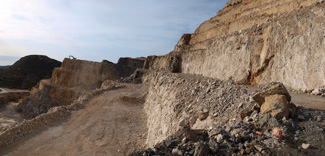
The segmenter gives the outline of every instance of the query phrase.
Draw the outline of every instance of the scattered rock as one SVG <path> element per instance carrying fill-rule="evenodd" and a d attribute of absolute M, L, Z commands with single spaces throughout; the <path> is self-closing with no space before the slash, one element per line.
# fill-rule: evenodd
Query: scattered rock
<path fill-rule="evenodd" d="M 152 153 L 157 153 L 157 149 L 156 148 L 152 148 L 150 149 L 154 152 Z"/>
<path fill-rule="evenodd" d="M 183 117 L 180 121 L 179 124 L 180 127 L 188 127 L 189 126 L 189 122 L 188 118 Z"/>
<path fill-rule="evenodd" d="M 225 131 L 229 133 L 231 131 L 231 127 L 230 126 L 226 126 L 225 129 Z"/>
<path fill-rule="evenodd" d="M 322 120 L 322 116 L 317 116 L 317 119 L 315 119 L 319 122 L 323 121 Z"/>
<path fill-rule="evenodd" d="M 198 112 L 198 116 L 201 121 L 205 120 L 208 116 L 209 114 L 209 110 L 206 108 L 204 108 L 204 109 Z"/>
<path fill-rule="evenodd" d="M 209 154 L 210 153 L 210 149 L 208 145 L 207 144 L 199 143 L 198 143 L 195 148 L 194 156 L 205 156 Z"/>
<path fill-rule="evenodd" d="M 258 120 L 258 124 L 261 126 L 259 127 L 262 127 L 267 124 L 271 116 L 268 112 L 267 114 L 263 114 L 259 121 Z"/>
<path fill-rule="evenodd" d="M 316 95 L 321 95 L 322 94 L 319 88 L 314 89 L 311 93 L 311 94 Z"/>
<path fill-rule="evenodd" d="M 299 115 L 298 114 L 297 119 L 302 121 L 306 119 L 305 118 L 304 115 Z"/>
<path fill-rule="evenodd" d="M 245 149 L 245 151 L 247 154 L 251 153 L 251 148 L 249 147 Z"/>
<path fill-rule="evenodd" d="M 243 103 L 240 103 L 238 106 L 240 109 L 243 105 Z"/>
<path fill-rule="evenodd" d="M 191 126 L 192 126 L 196 123 L 197 119 L 197 116 L 191 116 L 189 120 L 190 127 Z"/>
<path fill-rule="evenodd" d="M 246 116 L 250 116 L 253 111 L 250 109 L 244 109 L 244 110 L 240 112 L 240 118 L 243 120 Z"/>
<path fill-rule="evenodd" d="M 185 137 L 184 137 L 181 142 L 184 144 L 187 142 L 187 138 Z"/>
<path fill-rule="evenodd" d="M 230 136 L 234 136 L 242 131 L 240 130 L 242 129 L 234 129 L 230 132 Z"/>
<path fill-rule="evenodd" d="M 244 149 L 241 149 L 240 151 L 240 155 L 244 155 L 246 153 Z"/>
<path fill-rule="evenodd" d="M 246 116 L 243 120 L 243 122 L 248 123 L 254 120 L 251 119 L 253 118 L 251 118 L 248 116 Z"/>
<path fill-rule="evenodd" d="M 182 154 L 182 150 L 181 152 L 178 148 L 174 148 L 172 151 L 172 154 L 176 156 L 182 156 L 183 152 Z"/>
<path fill-rule="evenodd" d="M 255 149 L 256 149 L 261 152 L 263 149 L 264 148 L 260 145 L 254 145 Z"/>
<path fill-rule="evenodd" d="M 217 143 L 222 143 L 223 141 L 223 135 L 222 134 L 218 134 L 217 137 Z"/>
<path fill-rule="evenodd" d="M 301 145 L 303 149 L 308 149 L 310 146 L 310 144 L 306 144 L 304 143 Z"/>
<path fill-rule="evenodd" d="M 268 124 L 273 127 L 275 126 L 278 126 L 279 124 L 279 123 L 276 118 L 272 117 L 270 119 L 269 117 Z"/>
<path fill-rule="evenodd" d="M 255 111 L 259 111 L 261 106 L 260 105 L 255 103 L 251 110 Z"/>

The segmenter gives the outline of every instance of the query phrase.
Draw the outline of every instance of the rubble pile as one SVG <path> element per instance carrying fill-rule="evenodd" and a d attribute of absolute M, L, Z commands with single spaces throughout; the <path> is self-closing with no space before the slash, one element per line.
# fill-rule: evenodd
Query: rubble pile
<path fill-rule="evenodd" d="M 219 126 L 213 125 L 208 128 L 199 130 L 186 127 L 180 130 L 174 135 L 169 136 L 164 140 L 153 147 L 143 151 L 133 153 L 130 155 L 193 155 L 197 156 L 210 155 L 323 155 L 325 140 L 325 111 L 316 110 L 297 107 L 291 102 L 291 97 L 285 87 L 280 83 L 272 83 L 262 88 L 262 90 L 252 94 L 251 99 L 255 100 L 250 102 L 255 105 L 249 109 L 243 107 L 240 114 L 241 120 L 229 120 L 229 122 Z M 213 120 L 219 120 L 217 118 Z"/>
<path fill-rule="evenodd" d="M 147 114 L 147 119 L 148 135 L 147 143 L 150 147 L 161 141 L 170 135 L 172 135 L 180 129 L 190 127 L 193 129 L 205 129 L 210 127 L 223 125 L 226 123 L 238 120 L 241 109 L 250 109 L 254 107 L 254 104 L 249 102 L 250 98 L 246 90 L 235 84 L 232 81 L 224 82 L 217 79 L 207 78 L 197 75 L 181 74 L 159 71 L 150 71 L 152 72 L 145 73 L 142 82 L 148 85 L 148 93 L 144 107 Z"/>
<path fill-rule="evenodd" d="M 322 88 L 315 88 L 312 92 L 311 90 L 310 94 L 315 95 L 319 95 L 323 97 L 325 97 L 325 87 L 320 87 Z"/>
<path fill-rule="evenodd" d="M 295 90 L 290 90 L 293 92 L 299 94 L 308 94 L 312 95 L 325 97 L 325 86 L 321 87 L 318 87 L 314 89 L 309 90 L 305 89 Z"/>

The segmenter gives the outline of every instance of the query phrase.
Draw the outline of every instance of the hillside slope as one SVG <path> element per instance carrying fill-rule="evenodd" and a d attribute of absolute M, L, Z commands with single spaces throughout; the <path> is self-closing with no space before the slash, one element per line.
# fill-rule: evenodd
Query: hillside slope
<path fill-rule="evenodd" d="M 4 69 L 9 67 L 11 66 L 0 66 L 0 69 Z"/>
<path fill-rule="evenodd" d="M 38 55 L 30 55 L 22 58 L 16 62 L 11 66 L 7 68 L 3 69 L 0 70 L 0 86 L 4 88 L 30 89 L 32 87 L 36 85 L 41 79 L 45 79 L 50 78 L 51 75 L 54 68 L 57 67 L 61 66 L 61 62 L 58 61 L 50 58 L 46 56 Z"/>

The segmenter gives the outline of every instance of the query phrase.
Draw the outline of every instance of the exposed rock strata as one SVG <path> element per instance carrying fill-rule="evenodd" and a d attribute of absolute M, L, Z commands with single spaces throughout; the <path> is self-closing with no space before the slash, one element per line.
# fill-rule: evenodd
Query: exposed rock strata
<path fill-rule="evenodd" d="M 232 79 L 241 84 L 266 84 L 273 81 L 279 81 L 294 89 L 313 89 L 325 85 L 324 79 L 322 78 L 325 73 L 323 69 L 325 65 L 324 48 L 324 36 L 325 14 L 325 3 L 317 3 L 319 0 L 286 0 L 282 1 L 272 0 L 245 0 L 238 4 L 225 8 L 219 12 L 216 16 L 203 23 L 192 35 L 184 35 L 176 46 L 174 51 L 164 56 L 148 57 L 146 64 L 151 65 L 146 69 L 169 69 L 171 62 L 171 56 L 177 56 L 181 61 L 177 71 L 182 73 L 199 74 L 208 77 L 217 78 L 223 80 Z"/>
<path fill-rule="evenodd" d="M 142 82 L 150 86 L 145 101 L 145 109 L 148 120 L 147 125 L 148 129 L 147 140 L 148 146 L 158 148 L 147 151 L 156 154 L 158 150 L 164 150 L 175 155 L 182 155 L 183 151 L 197 155 L 221 152 L 225 155 L 235 153 L 242 155 L 247 154 L 271 154 L 270 150 L 280 147 L 288 141 L 298 144 L 307 139 L 307 135 L 313 142 L 317 137 L 323 139 L 315 143 L 319 152 L 324 148 L 320 143 L 324 142 L 323 126 L 318 125 L 325 113 L 312 110 L 303 114 L 304 109 L 296 109 L 295 105 L 290 105 L 290 96 L 283 85 L 278 85 L 274 92 L 267 92 L 267 96 L 263 96 L 263 90 L 253 101 L 245 90 L 234 84 L 232 80 L 242 84 L 259 84 L 271 81 L 281 81 L 293 88 L 308 89 L 317 86 L 324 85 L 323 76 L 324 56 L 322 56 L 324 49 L 323 43 L 324 33 L 322 27 L 324 23 L 324 4 L 314 4 L 315 0 L 287 0 L 281 1 L 269 0 L 261 1 L 245 0 L 240 2 L 232 1 L 213 18 L 202 24 L 194 34 L 187 34 L 182 37 L 176 46 L 174 51 L 167 55 L 158 57 L 154 56 L 148 57 L 143 67 L 152 71 L 138 70 L 130 77 L 122 80 L 133 82 Z M 31 118 L 51 110 L 47 113 L 30 120 L 8 130 L 0 136 L 0 145 L 5 146 L 20 137 L 31 133 L 33 127 L 37 127 L 39 119 L 41 126 L 62 121 L 61 117 L 66 115 L 65 111 L 75 109 L 81 105 L 70 105 L 72 101 L 89 90 L 111 83 L 107 81 L 102 83 L 106 79 L 117 79 L 128 76 L 138 67 L 142 66 L 144 60 L 122 60 L 115 64 L 105 61 L 101 63 L 65 59 L 61 68 L 56 68 L 50 80 L 42 80 L 37 88 L 33 89 L 31 96 L 23 100 L 18 109 L 24 113 L 26 117 Z M 138 98 L 130 96 L 120 96 L 120 100 L 143 104 L 145 97 Z M 274 101 L 284 103 L 285 112 L 280 116 L 273 115 L 272 111 L 277 111 L 278 107 L 274 107 Z M 275 126 L 279 126 L 287 140 L 281 140 L 282 135 L 274 136 L 270 133 Z M 178 139 L 174 140 L 167 136 L 184 131 L 182 140 Z M 194 140 L 185 131 L 198 135 Z M 317 118 L 311 119 L 312 114 L 319 114 Z M 270 100 L 270 109 L 264 109 Z M 51 109 L 52 106 L 69 105 Z M 286 119 L 296 115 L 298 119 Z M 218 78 L 230 81 L 224 82 L 214 78 Z M 299 120 L 304 121 L 303 126 L 299 125 Z M 60 114 L 53 117 L 53 111 Z M 290 148 L 299 149 L 299 147 L 285 147 Z M 159 72 L 154 69 L 166 70 Z M 24 128 L 25 124 L 32 127 Z M 300 137 L 300 132 L 306 136 Z M 201 142 L 194 143 L 187 140 Z"/>
<path fill-rule="evenodd" d="M 143 58 L 134 59 L 128 58 L 120 58 L 117 64 L 112 63 L 104 60 L 101 63 L 97 62 L 86 61 L 73 59 L 64 59 L 61 67 L 55 68 L 50 79 L 46 80 L 41 80 L 38 86 L 32 89 L 31 96 L 23 99 L 18 106 L 17 111 L 22 112 L 25 118 L 33 118 L 39 115 L 39 114 L 46 113 L 51 107 L 56 106 L 69 105 L 80 96 L 84 94 L 88 90 L 100 88 L 102 82 L 108 79 L 111 80 L 116 80 L 122 77 L 126 77 L 131 75 L 136 69 L 143 66 L 144 62 Z"/>

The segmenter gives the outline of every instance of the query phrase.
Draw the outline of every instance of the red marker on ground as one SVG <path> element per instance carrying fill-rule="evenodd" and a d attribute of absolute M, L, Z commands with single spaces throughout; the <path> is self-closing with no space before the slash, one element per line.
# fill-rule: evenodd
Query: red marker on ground
<path fill-rule="evenodd" d="M 273 129 L 273 134 L 274 136 L 282 138 L 282 131 L 278 128 L 277 127 Z"/>

